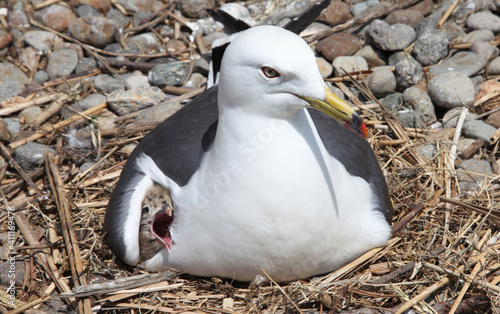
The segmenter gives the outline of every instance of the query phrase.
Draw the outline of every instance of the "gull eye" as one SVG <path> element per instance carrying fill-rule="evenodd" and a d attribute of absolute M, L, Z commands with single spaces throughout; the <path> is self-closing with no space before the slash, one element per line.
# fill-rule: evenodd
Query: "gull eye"
<path fill-rule="evenodd" d="M 275 78 L 280 76 L 280 73 L 274 69 L 269 67 L 262 67 L 261 69 L 264 75 L 269 78 Z"/>

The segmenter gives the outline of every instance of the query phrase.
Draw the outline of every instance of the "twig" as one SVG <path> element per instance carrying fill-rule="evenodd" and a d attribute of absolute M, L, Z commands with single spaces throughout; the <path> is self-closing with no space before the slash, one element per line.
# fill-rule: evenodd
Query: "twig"
<path fill-rule="evenodd" d="M 36 105 L 41 105 L 48 102 L 57 100 L 60 95 L 61 94 L 51 94 L 47 95 L 41 96 L 40 97 L 21 103 L 5 108 L 0 109 L 0 116 L 7 116 L 11 114 L 22 110 Z"/>
<path fill-rule="evenodd" d="M 415 217 L 421 213 L 425 208 L 424 204 L 420 203 L 416 205 L 415 205 L 409 213 L 402 219 L 397 223 L 393 225 L 391 234 L 394 235 L 398 233 L 405 225 Z"/>
<path fill-rule="evenodd" d="M 7 312 L 7 314 L 15 314 L 24 312 L 24 311 L 32 308 L 39 304 L 40 304 L 52 298 L 52 296 L 48 295 L 47 295 L 40 298 L 34 300 L 19 307 Z"/>
<path fill-rule="evenodd" d="M 14 149 L 27 143 L 31 142 L 48 135 L 52 132 L 58 129 L 65 127 L 74 122 L 86 116 L 96 114 L 105 108 L 108 103 L 105 102 L 82 112 L 77 115 L 71 117 L 67 119 L 53 125 L 48 128 L 47 132 L 41 133 L 37 133 L 22 140 L 17 141 L 9 144 L 10 149 Z"/>
<path fill-rule="evenodd" d="M 38 10 L 49 6 L 56 3 L 63 1 L 61 0 L 47 0 L 34 6 L 34 10 Z"/>
<path fill-rule="evenodd" d="M 489 215 L 491 218 L 496 220 L 500 222 L 500 213 L 498 213 L 489 209 L 477 205 L 467 204 L 460 201 L 448 198 L 443 197 L 439 197 L 440 201 L 447 203 L 453 204 L 464 208 L 472 211 L 476 211 L 479 212 L 484 215 Z"/>
<path fill-rule="evenodd" d="M 63 106 L 65 102 L 66 101 L 67 101 L 69 97 L 67 94 L 63 94 L 61 93 L 57 99 L 47 108 L 39 115 L 33 119 L 30 123 L 32 127 L 37 127 L 39 126 L 47 120 L 54 114 L 58 112 Z"/>
<path fill-rule="evenodd" d="M 460 1 L 461 0 L 455 0 L 446 11 L 443 15 L 439 21 L 437 25 L 438 28 L 441 28 L 442 26 L 446 21 L 449 17 Z"/>
<path fill-rule="evenodd" d="M 301 310 L 290 297 L 275 280 L 273 280 L 271 276 L 260 266 L 258 264 L 258 266 L 261 270 L 272 283 L 278 287 L 278 288 L 282 293 L 295 308 L 298 312 L 302 314 L 303 313 Z"/>
<path fill-rule="evenodd" d="M 444 277 L 438 282 L 430 286 L 425 289 L 419 294 L 413 298 L 403 304 L 395 313 L 396 314 L 400 314 L 411 308 L 428 296 L 436 291 L 436 290 L 445 285 L 449 282 L 449 278 L 448 277 Z"/>

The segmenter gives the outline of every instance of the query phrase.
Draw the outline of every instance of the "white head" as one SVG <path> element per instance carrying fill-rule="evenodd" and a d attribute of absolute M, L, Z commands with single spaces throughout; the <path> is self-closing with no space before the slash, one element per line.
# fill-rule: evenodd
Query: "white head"
<path fill-rule="evenodd" d="M 271 26 L 258 26 L 242 32 L 227 48 L 222 61 L 219 85 L 219 105 L 222 111 L 224 106 L 237 106 L 249 114 L 271 115 L 278 118 L 285 118 L 294 114 L 299 110 L 309 106 L 308 102 L 299 96 L 325 99 L 324 83 L 319 72 L 313 52 L 304 40 L 295 34 L 282 28 Z"/>

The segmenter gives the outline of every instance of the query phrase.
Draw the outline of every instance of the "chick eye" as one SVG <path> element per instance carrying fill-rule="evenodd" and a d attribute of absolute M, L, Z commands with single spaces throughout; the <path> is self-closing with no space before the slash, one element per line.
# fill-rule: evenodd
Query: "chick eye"
<path fill-rule="evenodd" d="M 149 214 L 150 208 L 150 206 L 146 205 L 145 204 L 142 208 L 142 213 L 143 215 L 148 214 Z"/>
<path fill-rule="evenodd" d="M 269 67 L 262 67 L 261 69 L 264 75 L 269 78 L 275 78 L 280 76 L 280 73 L 274 69 Z"/>

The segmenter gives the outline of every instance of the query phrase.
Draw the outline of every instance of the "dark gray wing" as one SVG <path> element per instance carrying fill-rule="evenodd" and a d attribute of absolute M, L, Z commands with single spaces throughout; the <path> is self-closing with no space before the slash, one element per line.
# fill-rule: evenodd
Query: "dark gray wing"
<path fill-rule="evenodd" d="M 346 168 L 350 174 L 361 177 L 369 183 L 377 198 L 379 209 L 384 215 L 389 224 L 392 219 L 392 204 L 390 200 L 387 184 L 375 155 L 368 142 L 362 137 L 350 130 L 344 127 L 338 122 L 324 113 L 314 109 L 308 109 L 309 113 L 316 127 L 325 147 L 331 156 L 340 161 Z"/>
<path fill-rule="evenodd" d="M 284 28 L 296 34 L 300 34 L 304 30 L 320 15 L 323 10 L 329 6 L 331 0 L 323 0 L 323 1 L 316 3 L 294 18 L 283 27 Z"/>
<path fill-rule="evenodd" d="M 217 96 L 217 86 L 214 86 L 193 100 L 145 136 L 129 157 L 118 182 L 114 189 L 107 207 L 103 229 L 105 241 L 120 260 L 124 260 L 126 253 L 125 236 L 125 222 L 132 211 L 140 210 L 140 208 L 132 208 L 130 201 L 132 194 L 144 175 L 136 166 L 135 160 L 142 154 L 146 154 L 152 158 L 160 169 L 180 186 L 185 185 L 198 168 L 204 148 L 210 147 L 215 137 L 216 123 L 218 117 Z"/>

